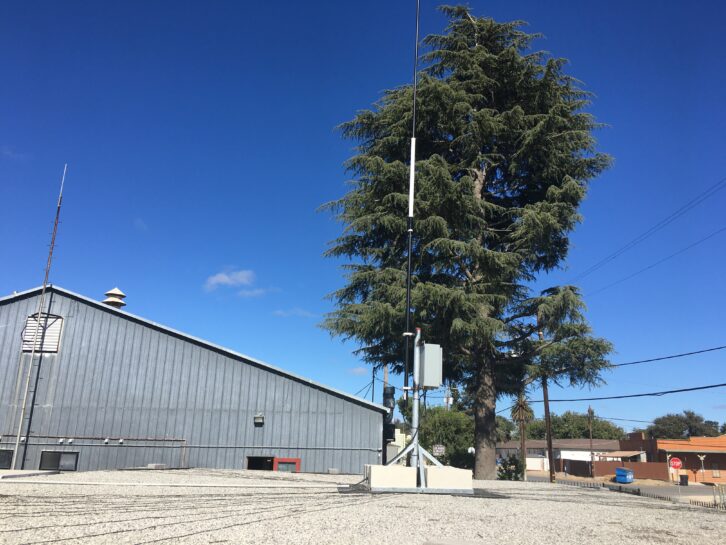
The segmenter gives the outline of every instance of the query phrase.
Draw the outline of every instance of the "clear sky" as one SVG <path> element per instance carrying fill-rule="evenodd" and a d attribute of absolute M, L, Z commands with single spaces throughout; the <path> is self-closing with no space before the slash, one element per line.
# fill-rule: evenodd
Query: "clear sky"
<path fill-rule="evenodd" d="M 371 375 L 351 351 L 356 347 L 331 338 L 316 325 L 332 305 L 324 296 L 343 284 L 338 262 L 321 257 L 327 243 L 341 231 L 330 216 L 315 209 L 346 192 L 343 161 L 351 155 L 353 143 L 342 140 L 334 127 L 380 98 L 382 90 L 411 81 L 414 1 L 318 2 L 77 2 L 6 1 L 0 8 L 0 201 L 0 295 L 40 285 L 63 162 L 69 169 L 52 282 L 96 299 L 116 285 L 126 292 L 129 311 L 350 392 L 363 388 Z M 724 89 L 726 46 L 722 36 L 726 7 L 719 1 L 678 2 L 470 1 L 472 12 L 502 20 L 523 19 L 544 36 L 536 45 L 571 60 L 569 71 L 598 96 L 590 110 L 608 126 L 598 133 L 600 148 L 614 156 L 614 166 L 593 183 L 567 266 L 542 284 L 569 281 L 726 176 Z M 646 272 L 599 293 L 592 293 L 726 226 L 724 189 L 603 268 L 581 280 L 594 330 L 616 344 L 614 363 L 725 345 L 724 232 Z M 705 355 L 625 368 L 606 374 L 608 384 L 594 392 L 553 388 L 552 397 L 636 393 L 726 382 L 726 350 Z M 726 389 L 664 397 L 592 403 L 602 416 L 647 420 L 667 412 L 693 409 L 710 419 L 726 422 Z M 421 33 L 440 32 L 445 23 L 434 2 L 422 1 Z M 556 404 L 554 411 L 587 409 L 587 403 Z"/>

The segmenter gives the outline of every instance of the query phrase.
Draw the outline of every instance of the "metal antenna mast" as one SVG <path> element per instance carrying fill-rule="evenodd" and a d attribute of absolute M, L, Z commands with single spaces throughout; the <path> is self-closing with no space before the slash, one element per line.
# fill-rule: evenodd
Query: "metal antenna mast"
<path fill-rule="evenodd" d="M 406 295 L 406 320 L 404 336 L 405 345 L 404 364 L 404 399 L 408 400 L 409 382 L 409 369 L 411 341 L 414 334 L 411 330 L 412 315 L 411 310 L 412 255 L 413 247 L 414 190 L 415 174 L 416 120 L 417 74 L 419 38 L 419 26 L 420 0 L 416 0 L 416 15 L 415 50 L 413 68 L 413 90 L 412 121 L 410 149 L 409 194 L 407 228 L 408 239 L 407 246 L 407 272 Z"/>
<path fill-rule="evenodd" d="M 41 317 L 43 310 L 54 248 L 59 221 L 63 191 L 67 170 L 67 163 L 64 166 L 53 229 L 51 239 L 45 273 L 36 315 L 36 323 L 27 371 L 22 405 L 17 432 L 15 446 L 13 453 L 12 468 L 17 469 L 19 449 L 23 430 L 23 425 L 27 408 L 27 403 L 32 372 L 35 357 L 38 338 L 41 327 Z M 43 330 L 47 326 L 47 318 Z M 22 351 L 20 362 L 22 363 Z M 27 431 L 29 436 L 30 430 Z"/>

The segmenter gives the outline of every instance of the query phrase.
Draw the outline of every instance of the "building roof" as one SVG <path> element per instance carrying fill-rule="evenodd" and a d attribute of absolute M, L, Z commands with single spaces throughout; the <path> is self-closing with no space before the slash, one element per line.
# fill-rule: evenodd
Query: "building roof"
<path fill-rule="evenodd" d="M 590 450 L 590 439 L 553 439 L 553 448 L 563 450 Z M 602 451 L 615 451 L 620 448 L 619 440 L 593 439 L 592 444 L 593 450 Z M 519 449 L 520 445 L 519 440 L 512 440 L 502 443 L 498 443 L 496 447 L 502 449 Z M 526 441 L 526 448 L 547 448 L 547 444 L 546 440 L 531 440 Z"/>
<path fill-rule="evenodd" d="M 623 458 L 637 456 L 644 453 L 644 451 L 628 451 L 625 450 L 621 451 L 611 451 L 604 454 L 599 457 L 610 457 Z"/>
<path fill-rule="evenodd" d="M 110 306 L 95 300 L 54 285 L 49 285 L 46 291 L 52 291 L 80 301 L 94 307 L 120 316 L 187 341 L 245 362 L 295 381 L 329 393 L 337 397 L 343 398 L 352 402 L 383 413 L 388 413 L 388 408 L 342 391 L 324 385 L 274 366 L 262 361 L 190 335 L 178 331 L 168 327 Z M 8 303 L 12 301 L 29 297 L 41 292 L 42 286 L 21 292 L 17 292 L 5 297 L 0 297 L 0 304 Z"/>
<path fill-rule="evenodd" d="M 716 437 L 691 437 L 688 439 L 673 440 L 669 439 L 657 439 L 657 449 L 669 452 L 699 452 L 726 453 L 726 434 Z"/>

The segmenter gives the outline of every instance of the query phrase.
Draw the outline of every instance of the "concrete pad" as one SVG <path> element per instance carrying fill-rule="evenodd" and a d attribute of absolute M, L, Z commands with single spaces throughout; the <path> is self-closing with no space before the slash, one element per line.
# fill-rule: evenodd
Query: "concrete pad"
<path fill-rule="evenodd" d="M 428 488 L 435 489 L 462 490 L 472 490 L 473 484 L 472 470 L 461 469 L 448 466 L 425 466 L 426 484 Z"/>
<path fill-rule="evenodd" d="M 372 489 L 416 488 L 416 468 L 394 465 L 390 466 L 374 465 L 366 465 L 364 470 L 367 486 Z"/>
<path fill-rule="evenodd" d="M 0 479 L 4 479 L 17 478 L 59 474 L 61 472 L 57 470 L 0 470 Z"/>

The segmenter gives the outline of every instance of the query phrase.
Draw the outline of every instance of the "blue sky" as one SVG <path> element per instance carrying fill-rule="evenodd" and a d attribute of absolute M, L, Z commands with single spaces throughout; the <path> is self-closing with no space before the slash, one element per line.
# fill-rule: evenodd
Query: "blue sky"
<path fill-rule="evenodd" d="M 316 208 L 346 192 L 343 162 L 353 151 L 333 128 L 380 97 L 382 90 L 410 82 L 413 33 L 413 2 L 373 0 L 365 2 L 122 2 L 5 2 L 0 9 L 0 203 L 0 294 L 40 285 L 63 162 L 69 169 L 52 282 L 96 299 L 116 285 L 128 294 L 127 310 L 353 393 L 364 386 L 370 374 L 351 352 L 355 347 L 332 338 L 316 326 L 332 305 L 324 296 L 343 283 L 338 262 L 321 257 L 328 241 L 339 233 L 339 225 Z M 471 1 L 472 12 L 502 20 L 522 19 L 546 36 L 536 45 L 571 60 L 569 71 L 598 96 L 590 110 L 608 126 L 597 134 L 601 148 L 615 157 L 614 167 L 594 181 L 565 271 L 553 274 L 542 284 L 566 282 L 726 176 L 724 90 L 726 46 L 721 38 L 726 9 L 720 1 L 615 3 Z M 723 233 L 650 271 L 592 296 L 586 296 L 726 226 L 725 189 L 581 282 L 594 330 L 616 344 L 615 363 L 726 344 Z M 725 382 L 724 352 L 614 370 L 595 395 L 643 392 Z M 724 389 L 668 397 L 592 403 L 602 416 L 648 420 L 666 412 L 693 409 L 711 419 L 726 421 Z M 422 1 L 422 34 L 441 31 L 445 22 L 431 1 Z M 580 397 L 589 391 L 553 389 L 552 397 Z M 585 410 L 588 403 L 557 404 L 553 410 Z"/>

